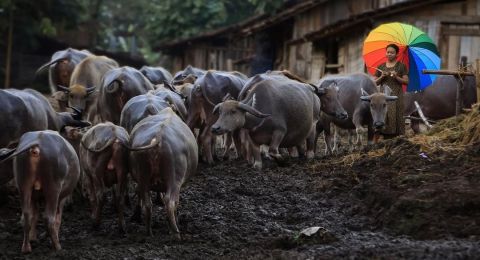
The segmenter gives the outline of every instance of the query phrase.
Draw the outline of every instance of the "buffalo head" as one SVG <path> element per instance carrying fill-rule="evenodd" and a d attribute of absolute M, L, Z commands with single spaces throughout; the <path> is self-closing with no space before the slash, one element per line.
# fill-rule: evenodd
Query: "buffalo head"
<path fill-rule="evenodd" d="M 316 89 L 316 93 L 319 97 L 321 102 L 321 110 L 328 115 L 333 116 L 341 120 L 345 120 L 349 118 L 347 113 L 341 104 L 338 97 L 339 93 L 339 87 L 335 81 L 325 81 Z"/>
<path fill-rule="evenodd" d="M 265 114 L 259 111 L 249 104 L 233 100 L 227 100 L 223 102 L 216 105 L 213 111 L 214 114 L 218 114 L 220 116 L 216 122 L 212 127 L 212 133 L 219 135 L 227 132 L 231 132 L 244 126 L 246 122 L 246 112 L 256 117 L 261 118 L 265 118 L 271 115 Z M 255 93 L 252 99 L 255 104 Z"/>
<path fill-rule="evenodd" d="M 399 97 L 390 95 L 391 89 L 386 85 L 384 93 L 374 93 L 370 95 L 362 89 L 362 93 L 361 97 L 360 97 L 362 101 L 369 102 L 370 110 L 373 122 L 372 121 L 374 129 L 379 129 L 383 128 L 385 124 L 385 120 L 388 109 L 387 103 L 393 101 L 397 100 Z"/>

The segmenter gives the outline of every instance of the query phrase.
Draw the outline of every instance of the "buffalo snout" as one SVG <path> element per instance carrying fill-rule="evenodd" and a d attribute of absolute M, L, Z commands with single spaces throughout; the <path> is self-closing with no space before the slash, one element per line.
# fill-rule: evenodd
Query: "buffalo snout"
<path fill-rule="evenodd" d="M 347 112 L 343 111 L 345 112 L 337 113 L 336 117 L 341 120 L 345 120 L 348 119 L 348 115 Z"/>
<path fill-rule="evenodd" d="M 377 129 L 381 129 L 380 128 L 384 127 L 385 123 L 383 122 L 378 121 L 374 123 L 374 127 Z"/>
<path fill-rule="evenodd" d="M 223 134 L 224 131 L 222 130 L 220 126 L 216 125 L 213 125 L 211 128 L 211 132 L 214 134 L 218 135 Z"/>

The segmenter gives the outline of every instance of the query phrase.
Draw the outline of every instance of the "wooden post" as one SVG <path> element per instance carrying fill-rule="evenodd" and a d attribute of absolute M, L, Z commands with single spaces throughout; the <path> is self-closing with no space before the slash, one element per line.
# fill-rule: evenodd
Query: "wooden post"
<path fill-rule="evenodd" d="M 480 103 L 480 59 L 477 59 L 476 62 L 476 79 L 477 95 L 477 103 Z"/>
<path fill-rule="evenodd" d="M 11 67 L 12 44 L 13 40 L 13 20 L 14 2 L 10 0 L 9 17 L 8 27 L 7 46 L 6 60 L 5 69 L 5 77 L 4 88 L 8 88 L 10 87 Z"/>
<path fill-rule="evenodd" d="M 464 76 L 460 75 L 454 75 L 457 80 L 457 84 L 456 103 L 456 116 L 460 115 L 464 106 L 463 102 L 464 96 Z M 467 57 L 462 55 L 459 66 L 459 71 L 464 71 L 467 64 Z"/>

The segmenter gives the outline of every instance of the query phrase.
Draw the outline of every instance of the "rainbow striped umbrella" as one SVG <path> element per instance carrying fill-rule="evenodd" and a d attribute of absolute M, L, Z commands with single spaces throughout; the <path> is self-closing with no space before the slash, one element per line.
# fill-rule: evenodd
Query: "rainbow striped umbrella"
<path fill-rule="evenodd" d="M 423 69 L 440 69 L 440 60 L 439 53 L 436 46 L 428 35 L 419 29 L 411 25 L 396 22 L 394 23 L 382 24 L 370 32 L 364 43 L 363 52 L 364 59 L 369 72 L 373 75 L 379 65 L 387 61 L 385 48 L 389 44 L 393 43 L 399 46 L 400 50 L 398 56 L 398 60 L 406 65 L 409 71 L 409 83 L 406 89 L 408 92 L 422 90 L 433 83 L 436 77 L 434 74 L 422 74 Z"/>

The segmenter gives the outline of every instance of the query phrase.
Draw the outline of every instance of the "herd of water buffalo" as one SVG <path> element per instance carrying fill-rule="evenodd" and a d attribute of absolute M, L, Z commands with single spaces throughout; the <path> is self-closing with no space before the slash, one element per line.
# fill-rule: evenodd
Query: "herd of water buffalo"
<path fill-rule="evenodd" d="M 50 62 L 39 68 L 38 72 L 48 70 L 52 96 L 58 103 L 58 111 L 54 110 L 46 97 L 33 89 L 20 90 L 12 89 L 0 90 L 1 115 L 0 148 L 0 185 L 14 179 L 20 195 L 24 230 L 22 253 L 32 252 L 30 241 L 36 238 L 36 224 L 39 214 L 39 202 L 44 201 L 48 231 L 55 249 L 61 249 L 58 234 L 65 202 L 79 182 L 85 196 L 91 201 L 94 224 L 100 224 L 105 187 L 113 187 L 120 231 L 125 232 L 124 205 L 130 178 L 137 184 L 138 205 L 135 212 L 144 214 L 147 232 L 151 236 L 152 202 L 150 191 L 158 191 L 162 198 L 171 232 L 179 238 L 176 213 L 181 186 L 196 172 L 199 158 L 209 164 L 214 163 L 217 136 L 223 137 L 226 157 L 233 142 L 237 156 L 247 160 L 249 164 L 258 169 L 262 168 L 261 145 L 267 145 L 265 157 L 281 162 L 285 156 L 314 157 L 319 133 L 324 132 L 328 152 L 332 152 L 331 123 L 341 128 L 356 130 L 357 140 L 361 145 L 361 138 L 367 131 L 368 141 L 372 143 L 375 132 L 384 126 L 389 103 L 398 98 L 390 95 L 388 87 L 382 94 L 369 75 L 360 73 L 345 75 L 333 75 L 326 77 L 316 84 L 309 83 L 286 71 L 272 71 L 248 77 L 242 73 L 199 69 L 189 66 L 173 76 L 161 67 L 143 67 L 139 70 L 131 67 L 120 67 L 117 62 L 107 57 L 69 48 L 55 53 Z M 450 76 L 441 76 L 424 92 L 407 94 L 405 100 L 406 115 L 414 114 L 413 101 L 419 101 L 426 116 L 432 119 L 446 118 L 454 114 L 456 80 Z M 469 106 L 476 101 L 475 81 L 473 77 L 466 77 L 464 104 Z M 413 130 L 418 131 L 418 125 L 412 120 Z"/>

